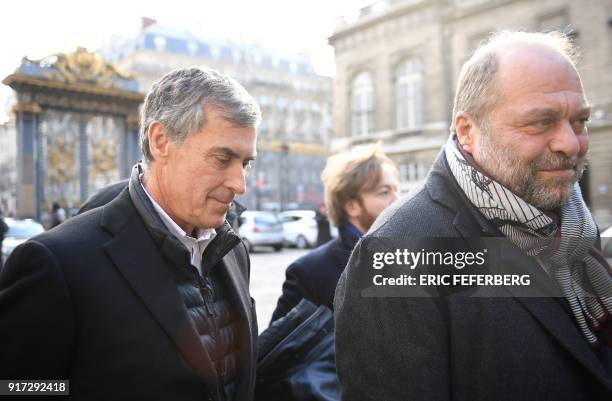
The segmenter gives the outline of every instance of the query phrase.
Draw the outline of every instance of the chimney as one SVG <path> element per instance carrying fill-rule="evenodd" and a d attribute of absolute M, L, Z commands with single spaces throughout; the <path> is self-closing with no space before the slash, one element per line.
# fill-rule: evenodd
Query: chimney
<path fill-rule="evenodd" d="M 155 24 L 158 22 L 154 19 L 146 17 L 142 17 L 141 30 L 143 31 L 150 26 Z"/>

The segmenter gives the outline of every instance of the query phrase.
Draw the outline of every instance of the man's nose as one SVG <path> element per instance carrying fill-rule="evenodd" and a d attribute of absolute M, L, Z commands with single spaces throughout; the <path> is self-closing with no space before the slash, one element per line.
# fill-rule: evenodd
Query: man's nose
<path fill-rule="evenodd" d="M 582 134 L 574 131 L 574 129 L 569 121 L 563 121 L 556 130 L 550 144 L 550 149 L 552 153 L 561 152 L 570 157 L 578 156 L 581 150 L 580 141 L 578 135 Z"/>
<path fill-rule="evenodd" d="M 236 194 L 241 194 L 245 193 L 246 189 L 246 170 L 241 164 L 237 163 L 229 169 L 226 179 L 225 185 L 230 189 Z"/>

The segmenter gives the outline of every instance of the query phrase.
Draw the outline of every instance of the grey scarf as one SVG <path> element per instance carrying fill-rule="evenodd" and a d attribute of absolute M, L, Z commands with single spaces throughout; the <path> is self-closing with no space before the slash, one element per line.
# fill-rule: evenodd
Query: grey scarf
<path fill-rule="evenodd" d="M 597 229 L 594 221 L 582 198 L 579 186 L 575 184 L 569 198 L 560 210 L 561 224 L 560 226 L 550 217 L 540 210 L 524 201 L 502 185 L 483 174 L 468 162 L 458 148 L 452 136 L 445 145 L 446 158 L 455 179 L 473 205 L 514 244 L 529 256 L 536 256 L 551 266 L 550 274 L 557 282 L 583 335 L 592 346 L 598 346 L 601 342 L 612 346 L 612 269 L 594 246 L 597 239 Z"/>

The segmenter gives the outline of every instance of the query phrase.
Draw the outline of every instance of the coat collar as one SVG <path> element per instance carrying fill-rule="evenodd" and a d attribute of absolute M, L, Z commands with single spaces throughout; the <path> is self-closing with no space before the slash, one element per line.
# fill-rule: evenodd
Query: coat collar
<path fill-rule="evenodd" d="M 136 164 L 133 168 L 129 183 L 128 191 L 133 204 L 141 217 L 154 240 L 160 247 L 164 255 L 175 263 L 182 265 L 189 264 L 190 257 L 189 253 L 179 239 L 170 232 L 165 225 L 142 186 L 140 180 L 140 175 L 144 172 L 140 164 Z M 224 220 L 224 224 L 220 227 L 215 228 L 216 236 L 206 248 L 202 260 L 202 274 L 205 276 L 209 273 L 211 268 L 219 263 L 225 255 L 241 242 L 239 237 L 235 234 L 228 222 Z"/>
<path fill-rule="evenodd" d="M 222 390 L 212 361 L 200 339 L 193 321 L 189 316 L 176 286 L 172 272 L 168 267 L 168 256 L 177 249 L 170 236 L 162 236 L 160 232 L 150 227 L 138 211 L 127 188 L 103 208 L 100 225 L 112 234 L 113 238 L 104 245 L 104 249 L 120 272 L 166 333 L 175 343 L 180 354 L 187 363 L 204 381 L 210 393 L 218 398 Z M 246 279 L 240 275 L 240 270 L 234 252 L 230 252 L 240 241 L 228 226 L 224 226 L 214 241 L 217 245 L 209 244 L 203 258 L 210 258 L 209 268 L 216 265 L 222 270 L 221 274 L 230 292 L 230 298 L 235 305 L 241 318 L 240 339 L 246 351 L 241 380 L 253 381 L 248 370 L 253 366 L 252 312 Z M 236 390 L 240 392 L 251 391 L 242 384 Z"/>
<path fill-rule="evenodd" d="M 529 274 L 538 284 L 541 289 L 549 293 L 552 297 L 527 297 L 518 289 L 514 287 L 506 287 L 511 294 L 541 325 L 550 335 L 582 365 L 601 381 L 606 387 L 612 391 L 612 381 L 606 374 L 595 354 L 584 339 L 576 326 L 565 305 L 564 298 L 554 298 L 552 294 L 559 294 L 558 286 L 544 271 L 534 258 L 526 256 L 516 247 L 508 244 L 503 252 L 499 252 L 494 263 L 502 263 L 509 266 L 519 274 Z M 503 235 L 473 206 L 454 179 L 447 163 L 443 150 L 435 161 L 426 181 L 425 186 L 431 198 L 436 202 L 455 213 L 453 224 L 454 228 L 462 238 L 469 242 L 485 237 L 499 237 Z"/>

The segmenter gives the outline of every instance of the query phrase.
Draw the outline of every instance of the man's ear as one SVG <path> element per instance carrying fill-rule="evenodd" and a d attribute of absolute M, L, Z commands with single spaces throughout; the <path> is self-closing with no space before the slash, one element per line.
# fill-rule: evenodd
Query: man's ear
<path fill-rule="evenodd" d="M 362 206 L 360 202 L 356 199 L 351 199 L 344 203 L 344 209 L 346 213 L 349 218 L 355 218 L 359 217 L 362 213 Z"/>
<path fill-rule="evenodd" d="M 477 137 L 480 133 L 478 126 L 467 112 L 459 111 L 456 115 L 454 119 L 455 131 L 457 136 L 457 140 L 462 149 L 471 154 L 474 153 L 477 141 Z"/>
<path fill-rule="evenodd" d="M 155 161 L 164 164 L 168 160 L 169 150 L 171 143 L 168 137 L 166 128 L 159 122 L 155 121 L 150 124 L 147 132 L 149 143 L 149 150 Z"/>

